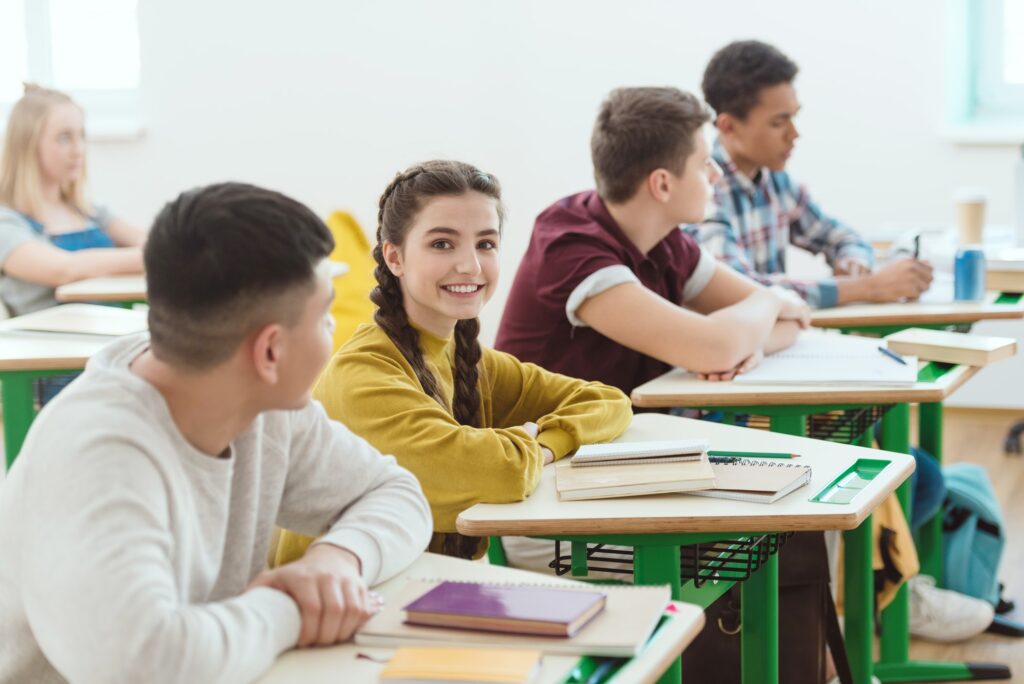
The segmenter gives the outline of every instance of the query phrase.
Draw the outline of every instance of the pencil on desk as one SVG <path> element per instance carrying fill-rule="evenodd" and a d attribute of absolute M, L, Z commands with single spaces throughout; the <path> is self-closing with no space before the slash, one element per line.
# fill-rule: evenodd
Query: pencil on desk
<path fill-rule="evenodd" d="M 771 458 L 786 459 L 799 458 L 799 454 L 778 452 L 758 452 L 736 451 L 709 450 L 707 453 L 709 457 L 725 457 L 748 458 Z"/>

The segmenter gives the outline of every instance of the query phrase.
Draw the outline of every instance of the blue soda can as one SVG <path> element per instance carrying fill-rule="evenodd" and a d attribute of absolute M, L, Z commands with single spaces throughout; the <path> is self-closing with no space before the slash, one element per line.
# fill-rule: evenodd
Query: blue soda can
<path fill-rule="evenodd" d="M 957 251 L 954 264 L 954 300 L 959 301 L 981 301 L 985 294 L 986 272 L 985 258 L 983 250 L 978 247 L 963 247 Z"/>

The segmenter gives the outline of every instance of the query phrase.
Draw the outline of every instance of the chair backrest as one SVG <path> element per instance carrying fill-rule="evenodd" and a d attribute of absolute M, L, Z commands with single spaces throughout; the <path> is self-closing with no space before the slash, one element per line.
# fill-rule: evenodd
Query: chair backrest
<path fill-rule="evenodd" d="M 346 263 L 348 271 L 334 279 L 336 295 L 330 310 L 335 319 L 334 350 L 336 351 L 350 338 L 360 324 L 372 322 L 375 307 L 368 296 L 377 283 L 373 273 L 376 264 L 372 256 L 372 248 L 360 225 L 352 215 L 344 211 L 335 211 L 327 218 L 326 223 L 335 240 L 335 248 L 330 256 L 331 260 Z"/>

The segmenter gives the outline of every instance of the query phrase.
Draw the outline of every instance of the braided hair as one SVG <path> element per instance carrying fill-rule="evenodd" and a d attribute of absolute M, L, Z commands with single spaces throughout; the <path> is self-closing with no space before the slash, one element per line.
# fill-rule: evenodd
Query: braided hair
<path fill-rule="evenodd" d="M 376 306 L 375 322 L 388 336 L 411 365 L 424 391 L 446 408 L 433 373 L 426 366 L 419 343 L 419 332 L 410 324 L 404 305 L 400 282 L 385 263 L 382 244 L 386 241 L 397 247 L 401 247 L 416 215 L 430 198 L 459 195 L 472 191 L 481 193 L 496 200 L 500 226 L 503 216 L 499 184 L 496 178 L 464 163 L 453 161 L 430 161 L 412 167 L 396 175 L 381 195 L 378 214 L 377 243 L 372 254 L 376 262 L 375 275 L 378 285 L 371 293 L 371 299 Z M 481 348 L 478 340 L 479 321 L 475 318 L 456 322 L 455 334 L 453 417 L 462 425 L 480 427 L 480 396 L 478 383 Z M 441 553 L 455 557 L 474 558 L 485 543 L 486 539 L 447 532 L 443 536 Z"/>
<path fill-rule="evenodd" d="M 382 246 L 385 241 L 398 247 L 402 245 L 415 216 L 430 198 L 458 195 L 473 191 L 492 197 L 498 204 L 499 222 L 502 217 L 499 183 L 495 177 L 465 163 L 453 161 L 437 160 L 422 163 L 397 174 L 381 195 L 378 214 L 377 243 L 373 253 L 376 263 L 375 276 L 378 284 L 371 294 L 371 299 L 377 307 L 375 322 L 388 336 L 411 365 L 424 391 L 444 406 L 436 378 L 426 366 L 419 343 L 419 333 L 409 322 L 404 306 L 400 282 L 385 263 Z M 478 340 L 480 322 L 475 318 L 458 321 L 455 327 L 455 342 L 454 393 L 451 413 L 460 424 L 480 427 L 479 363 L 482 351 Z"/>

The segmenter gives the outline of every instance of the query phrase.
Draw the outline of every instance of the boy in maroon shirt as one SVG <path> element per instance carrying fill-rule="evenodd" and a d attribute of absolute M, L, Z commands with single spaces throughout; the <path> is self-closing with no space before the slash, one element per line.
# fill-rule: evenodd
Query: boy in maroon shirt
<path fill-rule="evenodd" d="M 692 95 L 673 88 L 624 88 L 613 91 L 603 104 L 593 130 L 591 145 L 597 189 L 563 198 L 540 214 L 507 301 L 495 347 L 565 375 L 606 382 L 626 392 L 678 365 L 713 380 L 728 379 L 755 366 L 764 354 L 788 346 L 808 321 L 808 308 L 799 298 L 783 290 L 767 289 L 717 262 L 677 226 L 701 221 L 717 171 L 701 128 L 710 118 L 702 104 Z"/>

